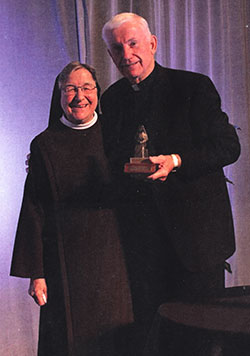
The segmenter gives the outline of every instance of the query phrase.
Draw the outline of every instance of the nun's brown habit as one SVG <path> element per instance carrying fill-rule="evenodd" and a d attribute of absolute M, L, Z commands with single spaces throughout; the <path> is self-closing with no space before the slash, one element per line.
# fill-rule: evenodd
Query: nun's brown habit
<path fill-rule="evenodd" d="M 63 112 L 60 103 L 60 94 L 56 79 L 51 105 L 49 127 L 32 141 L 31 150 L 30 169 L 26 180 L 23 200 L 16 237 L 11 270 L 11 275 L 26 278 L 45 278 L 48 288 L 48 303 L 41 308 L 38 355 L 42 356 L 125 355 L 129 341 L 124 338 L 125 331 L 132 321 L 131 303 L 125 263 L 115 216 L 107 191 L 110 187 L 110 181 L 108 165 L 104 154 L 100 122 L 85 130 L 74 130 L 63 125 L 59 120 Z"/>

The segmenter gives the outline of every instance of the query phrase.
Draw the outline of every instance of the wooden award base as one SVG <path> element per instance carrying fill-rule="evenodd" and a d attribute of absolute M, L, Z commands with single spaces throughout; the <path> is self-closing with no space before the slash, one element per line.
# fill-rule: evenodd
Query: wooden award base
<path fill-rule="evenodd" d="M 134 158 L 130 158 L 130 162 L 129 163 L 125 163 L 124 167 L 124 171 L 125 173 L 136 174 L 136 173 L 141 174 L 151 174 L 155 172 L 156 170 L 156 164 L 153 164 L 148 158 L 138 157 L 132 157 Z"/>

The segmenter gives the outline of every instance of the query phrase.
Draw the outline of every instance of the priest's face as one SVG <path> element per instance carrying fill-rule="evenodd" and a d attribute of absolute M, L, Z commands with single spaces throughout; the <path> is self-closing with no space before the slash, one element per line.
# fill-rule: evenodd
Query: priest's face
<path fill-rule="evenodd" d="M 91 121 L 94 115 L 94 112 L 97 106 L 98 101 L 97 94 L 96 84 L 91 74 L 86 68 L 82 68 L 75 71 L 71 72 L 66 81 L 63 85 L 61 92 L 61 105 L 63 109 L 65 115 L 68 120 L 74 124 L 87 123 Z"/>
<path fill-rule="evenodd" d="M 108 47 L 108 51 L 118 69 L 122 75 L 129 79 L 130 83 L 138 83 L 143 80 L 153 71 L 155 62 L 154 60 L 154 56 L 157 46 L 157 40 L 155 36 L 150 34 L 141 24 L 136 21 L 131 22 L 126 22 L 122 24 L 117 28 L 113 29 L 107 36 L 106 41 Z"/>

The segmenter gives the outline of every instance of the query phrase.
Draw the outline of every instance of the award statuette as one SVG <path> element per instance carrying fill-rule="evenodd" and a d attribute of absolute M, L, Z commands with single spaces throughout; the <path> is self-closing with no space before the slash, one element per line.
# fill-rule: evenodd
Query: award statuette
<path fill-rule="evenodd" d="M 125 173 L 136 174 L 141 174 L 145 175 L 146 174 L 148 175 L 154 173 L 156 170 L 156 164 L 153 164 L 149 159 L 148 150 L 147 148 L 148 136 L 144 126 L 142 124 L 138 129 L 135 139 L 136 139 L 135 152 L 135 157 L 131 157 L 129 163 L 125 163 L 124 167 L 124 171 Z"/>

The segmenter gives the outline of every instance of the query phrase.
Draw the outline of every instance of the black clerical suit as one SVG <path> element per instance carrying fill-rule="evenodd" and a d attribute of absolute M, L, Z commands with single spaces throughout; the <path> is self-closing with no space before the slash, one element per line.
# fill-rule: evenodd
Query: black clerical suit
<path fill-rule="evenodd" d="M 224 262 L 235 250 L 234 230 L 231 210 L 223 167 L 236 161 L 240 153 L 240 144 L 234 127 L 228 123 L 228 118 L 221 110 L 220 98 L 214 86 L 209 78 L 200 74 L 164 68 L 156 63 L 154 70 L 145 80 L 133 88 L 127 79 L 123 78 L 110 86 L 102 96 L 101 105 L 103 115 L 102 122 L 106 153 L 111 163 L 113 175 L 117 178 L 120 195 L 118 208 L 129 269 L 135 310 L 139 320 L 148 311 L 152 314 L 159 304 L 171 298 L 196 297 L 206 296 L 213 290 L 223 286 L 223 270 Z M 174 173 L 170 173 L 165 182 L 145 182 L 126 175 L 123 171 L 123 166 L 134 153 L 136 131 L 141 123 L 145 126 L 149 139 L 148 149 L 150 155 L 171 154 L 179 154 L 182 161 L 181 167 Z"/>

